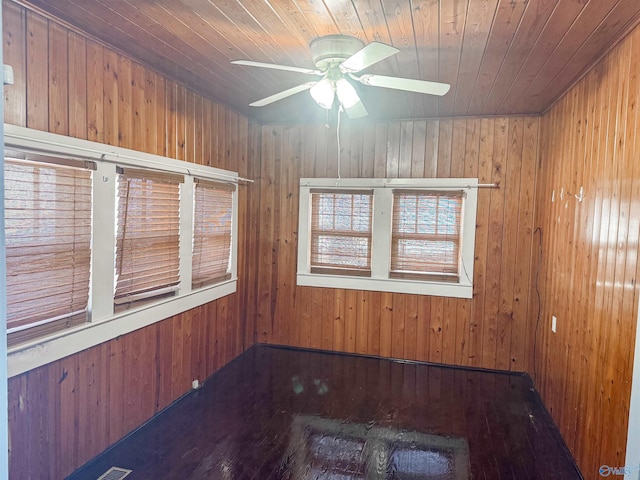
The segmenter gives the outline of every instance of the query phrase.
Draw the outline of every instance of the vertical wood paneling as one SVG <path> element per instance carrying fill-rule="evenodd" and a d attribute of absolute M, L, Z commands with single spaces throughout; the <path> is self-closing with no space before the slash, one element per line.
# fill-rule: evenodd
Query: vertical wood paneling
<path fill-rule="evenodd" d="M 91 41 L 87 41 L 87 125 L 87 139 L 93 141 L 104 143 L 104 113 L 103 108 L 104 104 L 103 95 L 104 86 L 103 65 L 104 61 L 103 56 L 103 47 Z"/>
<path fill-rule="evenodd" d="M 131 114 L 132 120 L 131 137 L 131 144 L 133 149 L 141 151 L 147 151 L 147 145 L 151 132 L 148 132 L 148 127 L 150 123 L 155 126 L 154 123 L 147 121 L 147 100 L 145 97 L 146 80 L 145 69 L 139 65 L 133 64 L 131 70 Z M 150 88 L 153 92 L 153 87 L 151 84 Z M 152 114 L 149 118 L 153 118 Z"/>
<path fill-rule="evenodd" d="M 531 287 L 532 296 L 539 290 L 541 297 L 539 327 L 534 331 L 536 383 L 586 478 L 597 479 L 600 465 L 624 465 L 637 307 L 639 290 L 637 285 L 640 226 L 640 169 L 638 165 L 636 136 L 640 125 L 637 110 L 640 82 L 638 76 L 640 49 L 640 30 L 636 29 L 544 116 L 541 122 L 541 170 L 535 226 L 541 230 L 541 237 L 534 237 L 534 252 L 541 239 L 542 260 L 538 282 Z M 529 312 L 533 323 L 537 318 L 538 301 L 533 298 Z M 558 318 L 557 333 L 551 333 L 550 324 L 552 314 Z M 584 194 L 582 203 L 577 197 L 582 186 Z"/>
<path fill-rule="evenodd" d="M 68 36 L 69 64 L 68 78 L 69 104 L 69 135 L 78 138 L 87 138 L 87 76 L 86 39 L 75 33 L 69 32 Z"/>
<path fill-rule="evenodd" d="M 25 71 L 25 79 L 27 96 L 26 109 L 26 127 L 48 131 L 49 123 L 48 51 L 49 47 L 48 20 L 30 11 L 26 11 L 27 44 L 26 49 L 26 61 L 15 62 L 19 65 L 26 64 L 21 70 Z M 20 114 L 6 110 L 12 105 L 9 103 L 5 105 L 5 117 L 10 118 Z M 3 18 L 9 17 L 14 14 L 11 10 L 3 11 Z M 7 88 L 5 95 L 7 99 L 11 97 L 11 89 Z M 5 51 L 11 51 L 14 45 L 5 45 Z M 18 19 L 6 22 L 17 26 Z M 23 90 L 18 86 L 17 91 Z"/>
<path fill-rule="evenodd" d="M 117 62 L 116 70 L 117 86 L 118 90 L 116 107 L 118 127 L 117 132 L 117 145 L 128 149 L 133 147 L 132 116 L 132 73 L 131 69 L 132 67 L 131 60 L 125 57 L 119 56 Z"/>
<path fill-rule="evenodd" d="M 3 22 L 2 29 L 3 33 L 4 63 L 13 67 L 15 83 L 11 90 L 5 89 L 5 111 L 4 122 L 22 126 L 26 126 L 26 84 L 25 80 L 26 72 L 25 54 L 27 46 L 26 11 L 12 3 L 3 5 Z"/>
<path fill-rule="evenodd" d="M 111 145 L 118 145 L 118 114 L 117 110 L 118 100 L 118 92 L 117 71 L 118 57 L 116 53 L 105 48 L 103 52 L 103 118 L 104 130 L 103 139 L 104 143 Z"/>
<path fill-rule="evenodd" d="M 330 177 L 337 173 L 335 128 L 328 129 L 323 126 L 264 126 L 261 135 L 259 242 L 257 250 L 258 272 L 256 283 L 257 341 L 464 365 L 527 370 L 531 361 L 530 344 L 526 342 L 527 323 L 526 310 L 529 303 L 528 283 L 532 266 L 531 242 L 536 171 L 538 119 L 534 117 L 503 117 L 487 119 L 467 119 L 341 124 L 342 176 L 368 173 L 376 176 L 451 177 L 477 176 L 482 183 L 500 182 L 500 189 L 480 189 L 477 225 L 474 298 L 470 300 L 377 292 L 363 292 L 325 288 L 295 287 L 297 212 L 299 178 L 303 176 Z M 519 274 L 525 278 L 524 283 L 515 281 Z"/>
<path fill-rule="evenodd" d="M 67 30 L 50 21 L 48 33 L 49 33 L 49 44 L 48 59 L 49 75 L 48 79 L 49 93 L 49 131 L 64 135 L 69 135 L 69 82 L 68 56 L 69 54 Z"/>
<path fill-rule="evenodd" d="M 188 391 L 194 378 L 202 381 L 253 343 L 253 326 L 245 328 L 246 309 L 255 303 L 245 281 L 240 281 L 237 293 L 44 366 L 9 380 L 10 478 L 52 479 L 64 477 Z M 246 119 L 223 107 L 212 104 L 198 95 L 98 43 L 12 3 L 4 3 L 4 56 L 12 61 L 16 84 L 5 89 L 5 120 L 10 123 L 154 153 L 236 170 L 243 176 L 252 176 L 250 169 L 259 164 L 251 159 L 260 152 L 256 144 L 258 128 Z M 247 236 L 256 244 L 257 230 L 248 213 L 256 198 L 250 187 L 239 185 L 239 236 L 245 244 Z M 252 262 L 242 258 L 250 252 L 240 246 L 239 278 L 251 278 Z"/>

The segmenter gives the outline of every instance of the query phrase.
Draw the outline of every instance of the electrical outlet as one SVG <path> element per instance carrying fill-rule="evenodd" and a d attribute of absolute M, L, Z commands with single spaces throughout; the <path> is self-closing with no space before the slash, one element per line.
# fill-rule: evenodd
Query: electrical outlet
<path fill-rule="evenodd" d="M 555 333 L 556 333 L 557 325 L 557 318 L 554 316 L 552 316 L 551 327 L 552 332 Z"/>

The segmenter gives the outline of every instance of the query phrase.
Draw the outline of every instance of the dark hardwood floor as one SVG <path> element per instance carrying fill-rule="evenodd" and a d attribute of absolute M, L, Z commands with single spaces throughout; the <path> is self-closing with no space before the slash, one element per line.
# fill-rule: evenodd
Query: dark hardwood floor
<path fill-rule="evenodd" d="M 393 361 L 389 360 L 256 345 L 210 378 L 202 388 L 188 395 L 133 434 L 73 474 L 70 479 L 95 480 L 112 466 L 133 470 L 125 480 L 147 479 L 230 479 L 316 479 L 335 480 L 358 479 L 488 479 L 577 479 L 581 478 L 554 425 L 527 376 Z"/>

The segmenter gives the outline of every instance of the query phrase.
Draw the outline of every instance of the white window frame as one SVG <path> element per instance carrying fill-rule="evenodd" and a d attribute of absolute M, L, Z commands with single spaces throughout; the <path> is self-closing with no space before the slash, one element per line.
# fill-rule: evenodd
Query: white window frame
<path fill-rule="evenodd" d="M 238 172 L 214 168 L 127 149 L 35 130 L 4 123 L 5 135 L 5 147 L 57 156 L 87 159 L 96 162 L 97 168 L 93 173 L 93 215 L 91 281 L 89 304 L 89 321 L 38 339 L 8 348 L 8 377 L 17 375 L 178 314 L 235 292 L 237 288 L 238 188 L 233 193 L 232 239 L 230 267 L 231 279 L 196 289 L 191 288 L 193 232 L 193 178 L 197 177 L 238 184 Z M 114 314 L 114 304 L 116 229 L 117 166 L 127 166 L 184 175 L 185 181 L 180 187 L 180 286 L 175 296 L 151 302 Z"/>
<path fill-rule="evenodd" d="M 308 286 L 403 293 L 462 298 L 473 298 L 473 276 L 476 222 L 478 178 L 382 179 L 355 179 L 300 178 L 300 185 L 297 276 L 297 285 Z M 407 190 L 465 191 L 462 213 L 459 281 L 455 282 L 447 282 L 428 279 L 422 280 L 390 277 L 393 198 L 393 188 Z M 374 191 L 371 257 L 371 277 L 314 273 L 310 272 L 311 190 L 318 188 L 331 189 L 335 191 L 361 189 Z"/>

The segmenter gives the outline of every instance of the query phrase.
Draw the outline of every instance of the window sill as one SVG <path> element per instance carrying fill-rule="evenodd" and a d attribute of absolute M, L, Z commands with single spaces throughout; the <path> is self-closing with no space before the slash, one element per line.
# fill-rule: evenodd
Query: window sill
<path fill-rule="evenodd" d="M 373 278 L 357 276 L 333 275 L 324 275 L 304 273 L 297 273 L 297 285 L 330 288 L 334 288 L 388 292 L 460 298 L 472 298 L 473 288 L 472 284 L 403 279 Z"/>
<path fill-rule="evenodd" d="M 138 308 L 121 312 L 109 317 L 90 322 L 62 331 L 45 338 L 14 346 L 8 349 L 8 378 L 12 377 L 118 337 L 215 300 L 236 292 L 237 284 L 236 278 L 224 282 L 174 297 L 148 304 L 142 305 Z"/>

